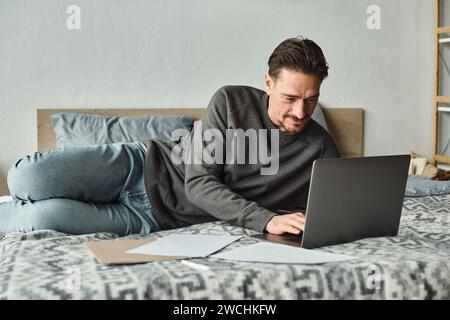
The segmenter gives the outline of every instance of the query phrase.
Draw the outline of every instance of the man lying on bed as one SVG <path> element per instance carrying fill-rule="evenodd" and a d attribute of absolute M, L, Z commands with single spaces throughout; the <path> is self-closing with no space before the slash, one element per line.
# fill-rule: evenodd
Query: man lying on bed
<path fill-rule="evenodd" d="M 200 123 L 189 133 L 174 142 L 152 141 L 62 148 L 29 155 L 17 161 L 8 171 L 8 185 L 14 201 L 0 203 L 0 233 L 51 229 L 72 234 L 108 232 L 124 235 L 137 233 L 144 234 L 164 229 L 171 229 L 204 222 L 223 220 L 237 226 L 277 234 L 302 232 L 304 225 L 304 214 L 312 165 L 314 159 L 340 156 L 331 134 L 310 118 L 318 102 L 321 83 L 328 74 L 328 67 L 320 47 L 308 39 L 292 38 L 284 41 L 275 49 L 268 61 L 269 69 L 265 77 L 265 91 L 246 86 L 226 86 L 219 89 L 213 96 Z M 234 152 L 223 144 L 206 160 L 199 157 L 194 145 L 205 151 L 211 146 L 211 134 L 226 134 L 237 129 L 244 134 L 245 157 L 240 159 L 239 148 Z M 260 160 L 250 161 L 251 156 L 263 154 L 269 150 L 272 165 Z M 259 139 L 257 144 L 249 138 L 253 131 Z M 210 161 L 220 159 L 220 149 L 226 161 Z M 283 210 L 290 213 L 280 214 L 278 210 Z"/>

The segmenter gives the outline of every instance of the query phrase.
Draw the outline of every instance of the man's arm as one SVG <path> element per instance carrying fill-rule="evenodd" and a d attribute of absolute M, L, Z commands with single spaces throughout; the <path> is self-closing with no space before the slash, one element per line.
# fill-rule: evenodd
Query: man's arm
<path fill-rule="evenodd" d="M 256 202 L 249 201 L 229 189 L 222 181 L 219 173 L 215 172 L 211 169 L 200 167 L 195 169 L 192 164 L 186 170 L 186 178 L 185 189 L 188 200 L 207 212 L 219 219 L 241 227 L 253 229 L 260 232 L 266 231 L 273 234 L 281 234 L 286 233 L 298 234 L 304 230 L 305 217 L 303 212 L 299 212 L 287 214 L 279 215 L 264 208 L 259 206 Z"/>
<path fill-rule="evenodd" d="M 229 222 L 230 224 L 263 232 L 267 224 L 276 213 L 266 209 L 234 192 L 223 182 L 223 175 L 224 163 L 188 163 L 192 159 L 188 157 L 185 168 L 185 190 L 188 200 L 198 207 L 219 219 Z M 202 119 L 201 127 L 196 126 L 193 130 L 201 130 L 202 134 L 200 135 L 193 132 L 190 145 L 192 152 L 194 144 L 202 145 L 203 149 L 211 142 L 202 140 L 204 131 L 211 129 L 218 129 L 224 138 L 226 137 L 226 130 L 228 126 L 227 115 L 227 103 L 225 95 L 222 90 L 218 90 L 211 100 Z M 223 154 L 225 158 L 225 145 L 223 145 Z"/>

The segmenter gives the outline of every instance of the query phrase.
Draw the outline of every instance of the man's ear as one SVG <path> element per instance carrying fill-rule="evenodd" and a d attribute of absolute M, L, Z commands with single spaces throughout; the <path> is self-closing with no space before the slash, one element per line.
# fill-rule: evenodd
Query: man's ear
<path fill-rule="evenodd" d="M 266 73 L 264 78 L 265 90 L 267 95 L 270 96 L 271 93 L 273 88 L 274 82 L 271 77 L 268 73 Z"/>

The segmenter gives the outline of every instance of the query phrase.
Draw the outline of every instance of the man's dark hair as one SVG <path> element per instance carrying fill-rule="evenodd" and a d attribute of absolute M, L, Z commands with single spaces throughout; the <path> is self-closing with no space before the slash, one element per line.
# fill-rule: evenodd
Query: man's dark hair
<path fill-rule="evenodd" d="M 269 69 L 269 75 L 275 80 L 277 80 L 282 68 L 285 68 L 291 71 L 301 72 L 305 74 L 313 74 L 318 76 L 322 80 L 328 76 L 328 65 L 321 49 L 314 41 L 300 37 L 295 38 L 290 38 L 282 42 L 275 48 L 268 61 Z"/>

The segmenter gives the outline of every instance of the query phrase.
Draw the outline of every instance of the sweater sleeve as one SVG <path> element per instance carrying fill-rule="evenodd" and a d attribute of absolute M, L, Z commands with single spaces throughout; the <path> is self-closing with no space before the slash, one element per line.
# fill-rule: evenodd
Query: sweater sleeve
<path fill-rule="evenodd" d="M 225 161 L 206 161 L 199 157 L 206 154 L 202 150 L 207 150 L 207 146 L 211 144 L 212 140 L 207 139 L 208 135 L 207 131 L 215 133 L 213 137 L 221 136 L 224 140 L 218 139 L 213 142 L 221 144 L 223 159 L 225 159 L 225 144 L 226 130 L 228 127 L 228 121 L 227 116 L 228 110 L 226 94 L 222 88 L 217 91 L 213 96 L 203 116 L 201 124 L 197 123 L 194 127 L 188 146 L 189 150 L 187 159 L 185 159 L 185 190 L 188 200 L 198 207 L 219 219 L 240 227 L 249 228 L 260 232 L 264 231 L 269 220 L 277 214 L 268 210 L 234 192 L 223 182 L 224 164 Z"/>

